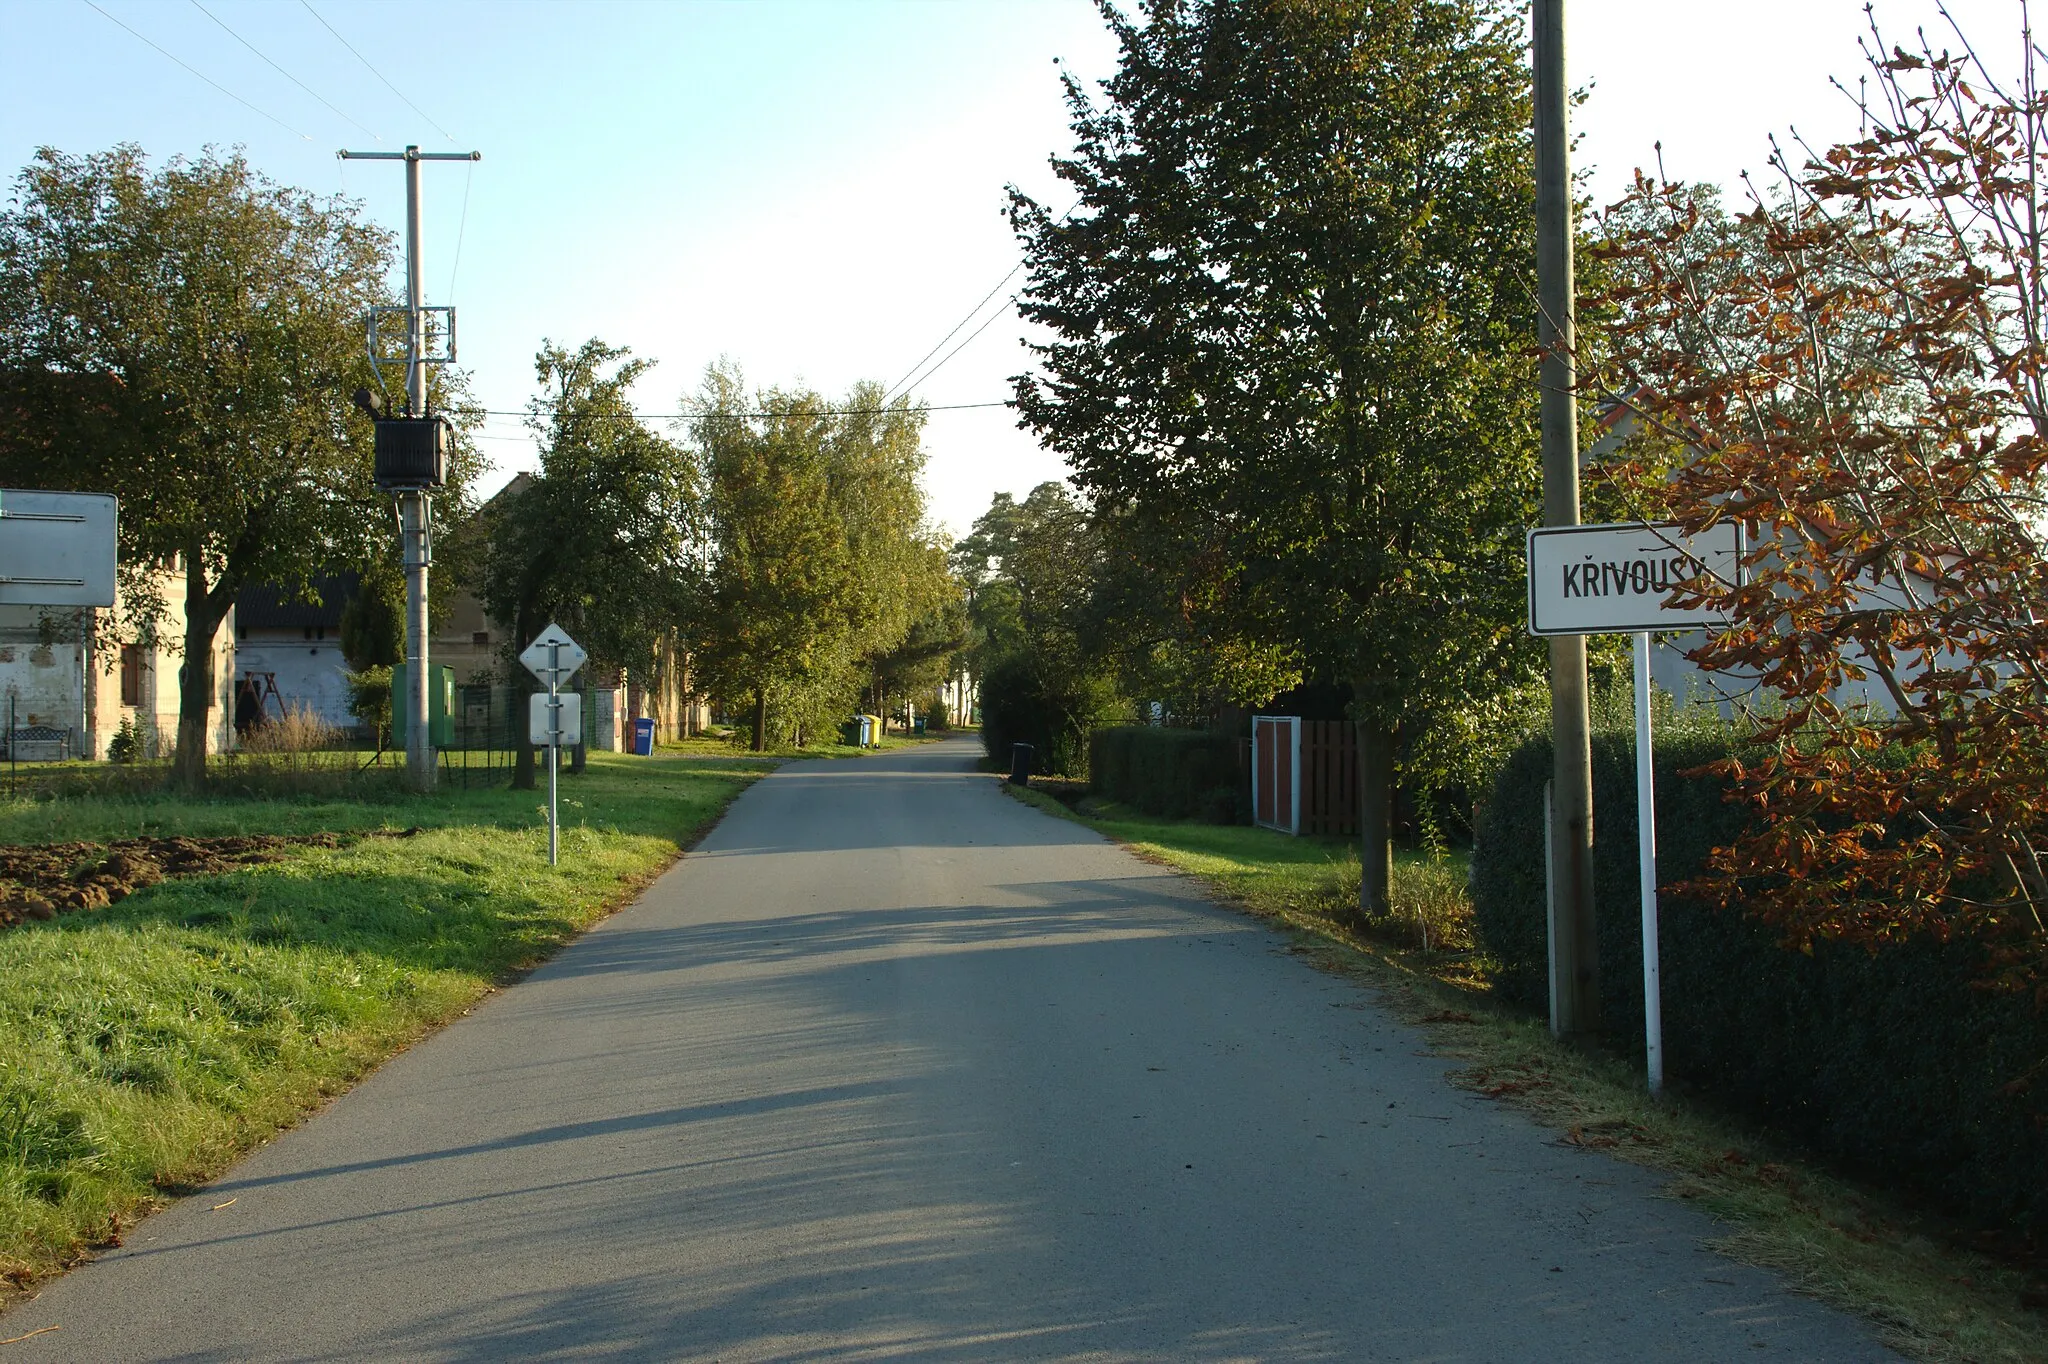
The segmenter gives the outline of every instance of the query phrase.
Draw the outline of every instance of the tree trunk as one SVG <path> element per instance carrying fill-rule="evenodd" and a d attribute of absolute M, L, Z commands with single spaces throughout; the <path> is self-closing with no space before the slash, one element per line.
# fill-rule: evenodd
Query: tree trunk
<path fill-rule="evenodd" d="M 587 682 L 579 695 L 581 699 L 583 740 L 572 747 L 568 769 L 570 774 L 582 774 L 587 768 L 589 726 L 594 725 L 594 692 Z"/>
<path fill-rule="evenodd" d="M 757 688 L 754 708 L 752 746 L 754 752 L 764 752 L 766 748 L 767 699 L 765 688 Z"/>
<path fill-rule="evenodd" d="M 538 691 L 537 679 L 514 657 L 510 662 L 509 675 L 512 681 L 512 710 L 511 721 L 514 759 L 512 788 L 516 790 L 533 790 L 537 788 L 537 762 L 528 727 L 530 696 Z M 521 604 L 515 623 L 515 648 L 524 648 L 539 631 L 533 622 L 536 614 L 529 604 Z"/>
<path fill-rule="evenodd" d="M 1374 921 L 1386 918 L 1391 912 L 1392 850 L 1391 842 L 1394 806 L 1394 764 L 1397 735 L 1394 727 L 1375 720 L 1356 721 L 1359 783 L 1358 822 L 1360 842 L 1361 880 L 1358 910 L 1361 920 Z"/>
<path fill-rule="evenodd" d="M 215 678 L 212 644 L 226 608 L 215 610 L 215 594 L 209 593 L 201 555 L 196 550 L 186 553 L 186 619 L 183 661 L 179 669 L 180 695 L 178 737 L 172 774 L 174 785 L 193 790 L 204 784 L 210 735 L 210 714 L 214 701 Z"/>

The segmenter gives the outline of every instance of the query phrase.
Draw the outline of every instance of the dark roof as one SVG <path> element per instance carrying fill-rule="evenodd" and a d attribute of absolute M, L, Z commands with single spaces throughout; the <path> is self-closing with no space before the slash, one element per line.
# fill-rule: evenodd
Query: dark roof
<path fill-rule="evenodd" d="M 352 572 L 315 576 L 310 583 L 312 593 L 320 599 L 317 605 L 303 599 L 303 594 L 270 584 L 258 584 L 247 587 L 237 596 L 236 622 L 238 629 L 298 629 L 308 627 L 338 628 L 343 605 L 355 594 L 360 580 L 358 573 Z"/>

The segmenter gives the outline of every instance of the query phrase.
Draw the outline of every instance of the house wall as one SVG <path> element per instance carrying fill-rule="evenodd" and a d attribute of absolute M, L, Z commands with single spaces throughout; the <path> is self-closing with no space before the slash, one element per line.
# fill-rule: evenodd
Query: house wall
<path fill-rule="evenodd" d="M 179 707 L 178 677 L 184 626 L 182 572 L 176 568 L 161 570 L 159 587 L 167 613 L 152 641 L 137 645 L 136 690 L 132 700 L 123 699 L 122 648 L 112 631 L 124 608 L 120 598 L 112 610 L 82 610 L 0 605 L 0 707 L 13 697 L 17 726 L 47 726 L 69 730 L 73 757 L 101 758 L 124 720 L 132 726 L 144 756 L 158 756 L 175 745 Z M 226 746 L 231 728 L 231 699 L 235 673 L 234 619 L 232 610 L 215 637 L 211 748 L 216 751 Z"/>
<path fill-rule="evenodd" d="M 352 730 L 359 724 L 349 709 L 346 674 L 349 669 L 335 638 L 305 639 L 304 632 L 284 630 L 268 631 L 249 630 L 236 644 L 236 673 L 240 679 L 258 679 L 271 674 L 284 711 L 289 714 L 305 706 L 323 722 L 338 729 Z M 266 714 L 277 719 L 277 703 L 266 702 Z"/>

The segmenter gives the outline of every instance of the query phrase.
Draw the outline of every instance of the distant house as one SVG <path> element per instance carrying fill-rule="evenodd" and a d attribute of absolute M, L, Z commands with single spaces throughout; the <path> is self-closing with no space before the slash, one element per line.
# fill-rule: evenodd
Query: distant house
<path fill-rule="evenodd" d="M 316 576 L 309 585 L 312 597 L 267 584 L 246 587 L 238 597 L 235 612 L 235 670 L 233 722 L 238 731 L 246 731 L 250 724 L 304 710 L 337 729 L 354 729 L 358 722 L 349 709 L 346 679 L 348 665 L 339 645 L 342 608 L 358 589 L 358 575 L 347 573 Z"/>
<path fill-rule="evenodd" d="M 122 643 L 115 629 L 132 603 L 119 596 L 113 608 L 101 610 L 0 605 L 0 729 L 7 754 L 24 759 L 106 757 L 109 744 L 125 723 L 140 756 L 161 756 L 175 746 L 180 705 L 179 671 L 182 659 L 184 583 L 183 569 L 174 562 L 153 575 L 166 614 L 137 641 Z M 233 611 L 215 636 L 210 746 L 217 751 L 230 741 L 235 662 Z"/>

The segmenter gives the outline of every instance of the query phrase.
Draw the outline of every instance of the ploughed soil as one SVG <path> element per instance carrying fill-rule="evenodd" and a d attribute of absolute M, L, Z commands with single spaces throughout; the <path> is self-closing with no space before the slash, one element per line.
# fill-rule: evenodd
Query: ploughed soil
<path fill-rule="evenodd" d="M 143 837 L 98 844 L 82 842 L 0 847 L 0 931 L 29 919 L 48 920 L 60 914 L 102 909 L 139 890 L 173 877 L 218 874 L 238 867 L 281 860 L 287 849 L 299 847 L 339 847 L 356 839 L 331 832 L 294 835 L 243 835 L 212 837 Z M 414 829 L 388 836 L 410 836 Z"/>

